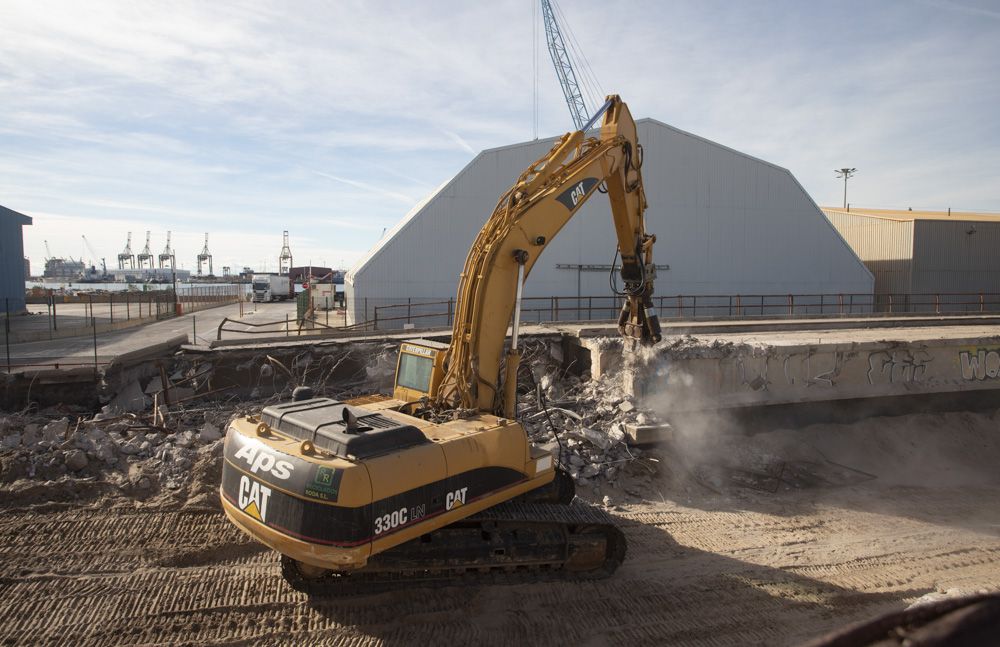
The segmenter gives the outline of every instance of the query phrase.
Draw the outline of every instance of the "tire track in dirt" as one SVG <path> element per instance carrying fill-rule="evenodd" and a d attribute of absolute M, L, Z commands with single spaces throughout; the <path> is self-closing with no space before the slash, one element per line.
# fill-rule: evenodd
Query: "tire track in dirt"
<path fill-rule="evenodd" d="M 579 644 L 680 645 L 792 644 L 838 626 L 902 606 L 930 590 L 951 586 L 1000 588 L 1000 538 L 955 524 L 946 500 L 957 493 L 936 496 L 927 510 L 906 500 L 907 517 L 832 505 L 753 502 L 754 509 L 720 509 L 716 499 L 703 501 L 705 508 L 658 503 L 633 505 L 617 513 L 630 544 L 628 559 L 616 576 L 606 581 L 402 591 L 334 601 L 312 601 L 284 585 L 275 554 L 260 547 L 229 524 L 221 513 L 203 510 L 98 505 L 82 508 L 0 510 L 0 644 L 80 644 L 84 645 L 197 643 L 222 645 L 250 641 L 271 644 L 301 643 L 357 646 L 382 643 Z M 960 508 L 981 525 L 1000 521 L 991 503 L 1000 491 Z"/>

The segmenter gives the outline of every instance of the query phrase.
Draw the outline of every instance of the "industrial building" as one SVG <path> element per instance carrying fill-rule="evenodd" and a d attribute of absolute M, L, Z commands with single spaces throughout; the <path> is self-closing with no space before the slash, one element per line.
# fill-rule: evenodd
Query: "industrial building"
<path fill-rule="evenodd" d="M 824 207 L 824 213 L 875 276 L 875 294 L 879 311 L 926 311 L 938 309 L 984 310 L 1000 310 L 1000 214 L 964 212 L 867 209 L 850 206 L 850 210 Z"/>
<path fill-rule="evenodd" d="M 12 312 L 21 312 L 25 310 L 25 281 L 29 278 L 25 274 L 26 269 L 23 240 L 23 225 L 32 225 L 32 218 L 7 208 L 0 206 L 0 308 L 8 309 Z"/>
<path fill-rule="evenodd" d="M 332 268 L 317 266 L 302 266 L 300 267 L 294 267 L 290 268 L 288 276 L 292 283 L 302 283 L 306 281 L 311 277 L 319 282 L 335 282 L 336 273 Z"/>
<path fill-rule="evenodd" d="M 638 135 L 644 149 L 643 176 L 648 203 L 647 230 L 656 234 L 657 295 L 683 296 L 668 303 L 681 305 L 686 315 L 708 316 L 729 314 L 736 294 L 755 298 L 735 301 L 746 304 L 760 295 L 872 294 L 873 277 L 788 170 L 652 119 L 637 120 Z M 412 210 L 347 273 L 345 287 L 350 321 L 371 320 L 378 306 L 380 319 L 442 311 L 442 306 L 419 307 L 417 303 L 453 299 L 467 250 L 501 195 L 530 164 L 550 150 L 555 138 L 523 143 L 482 151 L 460 172 Z M 598 302 L 610 303 L 609 270 L 617 246 L 607 198 L 596 193 L 547 248 L 525 284 L 525 320 L 611 318 L 614 312 L 592 308 Z M 529 298 L 561 296 L 558 312 L 540 312 L 541 302 Z M 439 318 L 427 317 L 412 320 L 421 325 L 444 324 Z M 661 315 L 669 317 L 679 312 L 665 307 Z M 384 308 L 389 304 L 408 304 L 404 308 Z M 406 323 L 398 320 L 384 327 Z"/>
<path fill-rule="evenodd" d="M 58 258 L 48 258 L 45 262 L 45 267 L 42 278 L 63 281 L 74 281 L 79 280 L 87 269 L 86 264 L 81 260 Z"/>

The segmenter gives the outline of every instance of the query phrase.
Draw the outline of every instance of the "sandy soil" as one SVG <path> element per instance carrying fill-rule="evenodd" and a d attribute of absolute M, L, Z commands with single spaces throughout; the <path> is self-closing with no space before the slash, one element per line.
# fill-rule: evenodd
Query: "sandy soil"
<path fill-rule="evenodd" d="M 313 601 L 283 585 L 276 555 L 259 547 L 226 522 L 210 495 L 216 473 L 213 464 L 200 464 L 190 492 L 139 501 L 97 486 L 77 488 L 78 500 L 67 500 L 65 487 L 47 501 L 40 491 L 16 484 L 0 488 L 0 642 L 7 644 L 244 644 L 563 644 L 792 645 L 853 621 L 905 607 L 927 594 L 1000 590 L 1000 487 L 997 418 L 976 413 L 873 419 L 854 426 L 823 425 L 744 438 L 714 439 L 732 451 L 664 449 L 632 467 L 625 487 L 582 493 L 595 500 L 610 492 L 629 544 L 628 560 L 612 579 L 596 582 L 413 590 L 335 601 Z"/>

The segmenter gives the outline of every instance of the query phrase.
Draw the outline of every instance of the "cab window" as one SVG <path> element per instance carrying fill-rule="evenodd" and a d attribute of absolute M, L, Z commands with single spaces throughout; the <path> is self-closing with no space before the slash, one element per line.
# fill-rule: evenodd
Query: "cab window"
<path fill-rule="evenodd" d="M 433 362 L 432 358 L 413 355 L 401 352 L 397 377 L 397 386 L 403 387 L 426 393 L 429 391 Z"/>

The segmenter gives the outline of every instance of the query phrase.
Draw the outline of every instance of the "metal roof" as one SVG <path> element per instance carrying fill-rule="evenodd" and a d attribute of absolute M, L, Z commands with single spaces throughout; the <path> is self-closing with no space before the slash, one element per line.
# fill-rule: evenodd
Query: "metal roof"
<path fill-rule="evenodd" d="M 838 207 L 820 207 L 827 215 L 832 213 L 885 219 L 906 222 L 920 220 L 969 221 L 976 222 L 1000 222 L 1000 213 L 945 211 L 915 211 L 909 210 L 875 209 L 851 206 L 850 210 Z"/>
<path fill-rule="evenodd" d="M 788 170 L 649 118 L 636 121 L 645 154 L 645 188 L 650 207 L 646 214 L 647 230 L 657 234 L 657 263 L 669 266 L 656 282 L 658 295 L 871 293 L 874 278 Z M 373 307 L 404 306 L 406 316 L 430 317 L 431 309 L 418 310 L 419 304 L 452 299 L 469 248 L 501 195 L 527 166 L 549 151 L 554 139 L 544 139 L 485 150 L 406 215 L 344 278 L 350 318 L 356 321 L 374 318 Z M 611 297 L 608 271 L 585 271 L 613 260 L 617 240 L 608 202 L 599 198 L 588 202 L 548 246 L 524 287 L 524 297 Z M 550 316 L 537 308 L 531 318 Z M 423 325 L 431 319 L 417 319 Z"/>
<path fill-rule="evenodd" d="M 9 217 L 19 221 L 19 224 L 26 225 L 31 225 L 32 221 L 31 217 L 25 215 L 7 208 L 0 205 L 0 216 Z"/>

